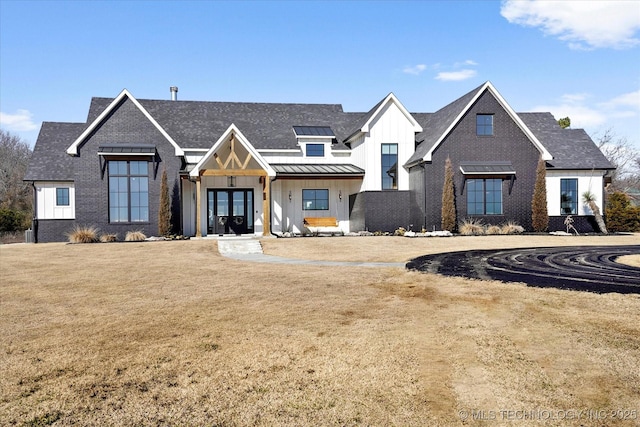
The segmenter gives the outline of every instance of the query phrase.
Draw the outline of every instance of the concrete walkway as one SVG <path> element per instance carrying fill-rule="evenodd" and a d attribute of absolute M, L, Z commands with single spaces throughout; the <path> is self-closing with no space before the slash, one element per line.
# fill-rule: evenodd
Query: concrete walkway
<path fill-rule="evenodd" d="M 253 262 L 283 264 L 302 265 L 329 266 L 373 267 L 396 267 L 405 268 L 405 263 L 364 262 L 351 262 L 329 261 L 307 260 L 281 257 L 264 254 L 259 240 L 251 237 L 221 237 L 217 239 L 218 243 L 218 249 L 221 255 L 230 258 L 243 261 Z"/>

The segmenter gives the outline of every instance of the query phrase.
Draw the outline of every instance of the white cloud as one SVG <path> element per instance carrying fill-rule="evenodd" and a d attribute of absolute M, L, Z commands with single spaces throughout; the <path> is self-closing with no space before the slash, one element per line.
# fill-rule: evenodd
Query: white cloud
<path fill-rule="evenodd" d="M 531 111 L 547 111 L 552 113 L 556 119 L 570 116 L 572 128 L 583 128 L 589 132 L 602 132 L 602 129 L 614 129 L 619 133 L 627 137 L 634 144 L 638 144 L 638 124 L 640 120 L 640 90 L 619 95 L 602 102 L 593 102 L 590 95 L 583 93 L 563 95 L 555 105 L 541 105 L 534 107 Z"/>
<path fill-rule="evenodd" d="M 27 110 L 22 109 L 18 109 L 16 114 L 11 114 L 0 112 L 0 125 L 11 131 L 21 132 L 26 131 L 32 131 L 37 129 L 39 125 L 33 122 L 32 117 L 33 116 L 31 112 Z"/>
<path fill-rule="evenodd" d="M 403 72 L 407 74 L 419 75 L 420 74 L 427 69 L 427 65 L 423 64 L 418 64 L 414 66 L 408 66 L 403 69 Z"/>
<path fill-rule="evenodd" d="M 573 49 L 583 49 L 606 48 L 624 49 L 639 45 L 640 41 L 636 33 L 640 30 L 640 3 L 636 1 L 577 1 L 513 0 L 504 0 L 501 9 L 501 15 L 511 23 L 533 27 L 538 27 L 547 35 L 555 36 L 568 43 L 569 47 Z"/>
<path fill-rule="evenodd" d="M 442 72 L 438 73 L 435 79 L 443 81 L 459 81 L 468 79 L 476 76 L 477 72 L 476 70 L 467 69 L 463 69 L 463 70 L 447 72 Z"/>

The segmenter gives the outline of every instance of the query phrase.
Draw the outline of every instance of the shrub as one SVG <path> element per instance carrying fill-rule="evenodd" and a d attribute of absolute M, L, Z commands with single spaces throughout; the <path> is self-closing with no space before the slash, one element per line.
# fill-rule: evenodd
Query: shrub
<path fill-rule="evenodd" d="M 606 212 L 606 224 L 609 230 L 613 232 L 640 232 L 640 207 L 635 207 L 631 205 L 628 197 L 625 193 L 617 192 L 610 195 L 608 200 Z"/>
<path fill-rule="evenodd" d="M 525 231 L 524 227 L 523 227 L 512 221 L 508 221 L 508 222 L 502 225 L 501 228 L 501 234 L 520 234 L 524 232 Z"/>
<path fill-rule="evenodd" d="M 546 193 L 546 167 L 545 162 L 540 156 L 536 171 L 536 178 L 534 186 L 534 191 L 532 201 L 532 227 L 535 232 L 543 232 L 547 230 L 549 221 L 548 215 Z"/>
<path fill-rule="evenodd" d="M 485 233 L 488 235 L 495 235 L 504 234 L 502 233 L 502 229 L 500 226 L 496 225 L 491 225 L 486 228 Z"/>
<path fill-rule="evenodd" d="M 68 238 L 70 243 L 94 243 L 99 241 L 98 236 L 98 231 L 95 227 L 83 226 L 77 226 L 70 232 L 66 234 Z"/>
<path fill-rule="evenodd" d="M 484 226 L 481 219 L 471 218 L 464 218 L 458 227 L 461 235 L 484 235 L 485 231 Z"/>
<path fill-rule="evenodd" d="M 455 195 L 454 174 L 452 164 L 450 159 L 448 156 L 445 163 L 445 173 L 442 197 L 441 222 L 441 226 L 442 230 L 446 230 L 451 232 L 455 232 L 456 218 Z"/>
<path fill-rule="evenodd" d="M 16 210 L 8 209 L 0 209 L 0 232 L 7 232 L 20 231 L 25 229 L 25 225 L 27 222 L 27 216 L 25 212 Z"/>
<path fill-rule="evenodd" d="M 171 232 L 171 201 L 169 193 L 168 182 L 166 168 L 163 171 L 161 178 L 160 203 L 158 217 L 158 232 L 160 236 L 168 236 Z"/>
<path fill-rule="evenodd" d="M 128 231 L 125 237 L 125 241 L 143 241 L 146 239 L 146 235 L 141 231 Z"/>
<path fill-rule="evenodd" d="M 106 234 L 102 234 L 100 237 L 100 242 L 105 243 L 112 242 L 116 242 L 117 240 L 117 234 L 113 233 L 110 233 Z"/>
<path fill-rule="evenodd" d="M 402 227 L 400 227 L 394 231 L 394 236 L 404 236 L 406 232 L 406 229 Z"/>

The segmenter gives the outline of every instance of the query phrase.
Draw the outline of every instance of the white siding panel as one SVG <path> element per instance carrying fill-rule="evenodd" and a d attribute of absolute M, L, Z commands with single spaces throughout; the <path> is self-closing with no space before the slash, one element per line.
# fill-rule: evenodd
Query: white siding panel
<path fill-rule="evenodd" d="M 35 182 L 36 189 L 37 217 L 39 219 L 75 219 L 75 188 L 73 182 Z M 56 206 L 56 188 L 69 188 L 69 206 Z"/>
<path fill-rule="evenodd" d="M 576 171 L 566 170 L 564 171 L 547 171 L 546 176 L 547 198 L 547 203 L 548 215 L 553 216 L 561 215 L 561 196 L 560 192 L 561 188 L 561 179 L 578 179 L 578 194 L 579 198 L 578 205 L 578 215 L 594 215 L 589 207 L 582 203 L 582 194 L 589 191 L 597 197 L 596 203 L 603 213 L 603 171 Z"/>

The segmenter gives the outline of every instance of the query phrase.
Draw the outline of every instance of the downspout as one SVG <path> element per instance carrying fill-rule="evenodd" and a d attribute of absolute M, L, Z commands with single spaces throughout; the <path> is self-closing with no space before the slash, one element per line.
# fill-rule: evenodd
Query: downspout
<path fill-rule="evenodd" d="M 38 230 L 37 207 L 37 190 L 35 186 L 35 182 L 31 180 L 31 184 L 33 191 L 33 208 L 32 223 L 32 227 L 34 243 L 38 243 Z"/>

